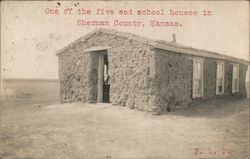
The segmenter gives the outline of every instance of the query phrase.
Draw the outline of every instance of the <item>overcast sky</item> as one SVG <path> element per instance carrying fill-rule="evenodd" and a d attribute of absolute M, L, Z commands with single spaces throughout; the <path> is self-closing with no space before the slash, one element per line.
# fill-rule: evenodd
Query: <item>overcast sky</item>
<path fill-rule="evenodd" d="M 56 1 L 46 1 L 42 2 L 34 1 L 5 1 L 1 3 L 1 44 L 2 66 L 2 75 L 6 78 L 58 78 L 58 63 L 55 51 L 65 46 L 69 43 L 88 33 L 88 32 L 96 28 L 92 27 L 76 26 L 76 19 L 112 20 L 116 19 L 125 20 L 141 20 L 146 22 L 152 19 L 166 21 L 179 21 L 184 25 L 181 27 L 171 28 L 167 27 L 157 28 L 152 28 L 148 26 L 142 28 L 128 27 L 113 28 L 125 32 L 130 32 L 151 38 L 164 40 L 168 41 L 172 41 L 172 33 L 176 33 L 177 42 L 185 45 L 208 50 L 244 59 L 249 60 L 249 6 L 247 1 L 235 1 L 225 2 L 221 1 L 203 2 L 204 1 L 194 2 L 190 1 L 184 2 L 179 1 L 155 2 L 127 2 L 123 1 L 119 2 L 87 2 L 79 1 L 79 6 L 76 2 L 60 1 L 60 8 Z M 164 9 L 165 13 L 168 14 L 169 9 L 178 10 L 197 10 L 199 14 L 204 9 L 211 10 L 213 15 L 206 17 L 199 15 L 195 17 L 170 17 L 169 15 L 161 16 L 130 16 L 124 17 L 114 16 L 78 15 L 74 13 L 71 15 L 45 15 L 45 8 L 57 8 L 61 11 L 67 7 L 75 8 L 88 8 L 92 9 L 103 8 L 128 9 L 126 8 L 139 9 L 156 9 L 154 10 Z"/>

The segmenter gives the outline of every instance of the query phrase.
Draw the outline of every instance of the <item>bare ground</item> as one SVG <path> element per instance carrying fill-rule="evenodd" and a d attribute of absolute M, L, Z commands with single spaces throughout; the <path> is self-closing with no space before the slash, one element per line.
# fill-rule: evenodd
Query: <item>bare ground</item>
<path fill-rule="evenodd" d="M 185 159 L 190 158 L 225 158 L 244 159 L 249 158 L 249 100 L 230 99 L 224 100 L 219 99 L 210 101 L 204 104 L 157 116 L 149 113 L 133 110 L 123 107 L 106 104 L 84 104 L 80 103 L 70 104 L 60 104 L 50 105 L 30 104 L 18 102 L 6 102 L 2 105 L 0 142 L 0 157 L 5 158 L 92 158 L 181 158 Z"/>

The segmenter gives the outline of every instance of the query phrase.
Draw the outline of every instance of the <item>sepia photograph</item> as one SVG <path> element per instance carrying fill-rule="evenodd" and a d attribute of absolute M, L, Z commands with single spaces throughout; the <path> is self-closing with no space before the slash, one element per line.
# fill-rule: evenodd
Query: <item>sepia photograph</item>
<path fill-rule="evenodd" d="M 1 1 L 1 19 L 0 108 L 0 159 L 58 159 L 194 159 L 246 159 L 250 158 L 249 135 L 250 124 L 249 99 L 250 95 L 249 74 L 250 63 L 249 56 L 249 1 L 244 1 Z"/>

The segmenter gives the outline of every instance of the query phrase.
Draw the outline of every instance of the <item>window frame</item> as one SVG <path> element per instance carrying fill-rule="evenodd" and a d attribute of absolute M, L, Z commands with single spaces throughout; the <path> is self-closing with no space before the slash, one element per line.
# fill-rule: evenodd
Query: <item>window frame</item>
<path fill-rule="evenodd" d="M 203 63 L 204 59 L 200 58 L 193 58 L 193 72 L 192 87 L 192 98 L 202 98 L 203 96 L 204 91 L 203 86 L 204 77 L 203 74 L 204 74 L 203 71 L 204 73 L 203 67 L 204 69 Z M 200 68 L 201 73 L 200 71 L 201 77 L 201 92 L 200 94 L 196 94 L 195 91 L 195 83 L 194 85 L 195 81 L 195 65 L 196 63 L 200 63 L 201 65 L 201 70 Z"/>
<path fill-rule="evenodd" d="M 224 94 L 224 90 L 225 76 L 225 65 L 223 61 L 217 61 L 216 77 L 216 95 L 219 95 Z M 219 73 L 219 65 L 222 65 L 222 73 L 221 71 L 222 77 L 222 90 L 220 93 L 219 88 L 219 79 L 218 81 L 219 77 L 218 79 Z"/>
<path fill-rule="evenodd" d="M 232 93 L 236 93 L 239 92 L 239 64 L 233 64 L 232 73 Z M 234 89 L 235 87 L 234 78 L 235 80 L 234 76 L 235 72 L 234 74 L 234 68 L 238 69 L 237 70 L 237 76 L 236 74 L 237 84 L 236 89 Z"/>

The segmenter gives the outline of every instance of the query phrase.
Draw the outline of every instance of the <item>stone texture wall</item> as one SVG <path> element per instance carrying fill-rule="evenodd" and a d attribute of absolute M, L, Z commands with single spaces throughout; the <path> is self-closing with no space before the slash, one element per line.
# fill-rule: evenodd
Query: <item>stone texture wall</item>
<path fill-rule="evenodd" d="M 60 88 L 60 92 L 61 102 L 65 102 L 78 101 L 93 103 L 96 99 L 97 84 L 98 62 L 98 58 L 97 54 L 93 54 L 89 53 L 81 54 L 77 52 L 73 52 L 69 51 L 69 52 L 63 55 L 64 56 L 59 56 L 59 68 Z"/>
<path fill-rule="evenodd" d="M 154 60 L 155 53 L 149 45 L 143 44 L 133 40 L 116 36 L 111 34 L 97 33 L 90 38 L 80 42 L 68 48 L 58 55 L 59 61 L 59 76 L 61 85 L 60 89 L 61 95 L 61 102 L 71 102 L 75 101 L 90 102 L 96 102 L 97 95 L 98 65 L 98 54 L 93 52 L 87 53 L 82 53 L 83 50 L 95 46 L 108 46 L 112 47 L 108 51 L 110 82 L 110 100 L 112 104 L 126 106 L 140 110 L 144 110 L 151 111 L 151 104 L 153 99 L 151 97 L 151 87 L 153 79 L 155 76 Z"/>
<path fill-rule="evenodd" d="M 239 71 L 239 92 L 234 94 L 232 94 L 232 78 L 233 64 L 232 62 L 224 61 L 225 68 L 224 81 L 224 94 L 218 95 L 217 94 L 218 97 L 225 96 L 229 96 L 234 95 L 242 97 L 246 97 L 246 92 L 245 83 L 247 67 L 246 65 L 240 64 Z M 216 77 L 217 65 L 217 61 L 216 59 L 206 58 L 204 61 L 204 99 L 207 99 L 212 98 L 216 96 Z"/>
<path fill-rule="evenodd" d="M 239 92 L 237 93 L 232 94 L 232 79 L 233 63 L 231 62 L 225 62 L 225 78 L 224 91 L 224 95 L 231 95 L 235 96 L 246 97 L 247 95 L 245 81 L 246 79 L 247 65 L 239 64 Z"/>
<path fill-rule="evenodd" d="M 208 99 L 213 97 L 216 96 L 216 82 L 217 66 L 217 61 L 214 60 L 209 58 L 207 58 L 203 60 L 203 72 L 203 95 L 204 95 L 203 99 Z"/>
<path fill-rule="evenodd" d="M 224 63 L 225 65 L 225 74 L 224 89 L 224 95 L 232 95 L 232 78 L 233 64 L 230 62 L 226 62 Z"/>
<path fill-rule="evenodd" d="M 203 75 L 204 79 L 204 96 L 200 99 L 192 99 L 193 60 L 193 56 L 164 50 L 156 49 L 148 45 L 126 38 L 106 33 L 98 32 L 86 40 L 78 42 L 66 49 L 58 55 L 59 63 L 60 92 L 61 98 L 61 102 L 69 102 L 78 101 L 91 103 L 95 103 L 97 99 L 98 65 L 98 53 L 90 52 L 83 53 L 82 51 L 94 46 L 107 46 L 111 47 L 108 51 L 110 82 L 110 100 L 113 105 L 117 105 L 126 106 L 135 109 L 148 111 L 163 112 L 169 108 L 172 109 L 187 106 L 198 101 L 216 97 L 216 74 L 217 60 L 205 57 L 203 65 L 204 69 Z M 225 61 L 225 76 L 224 95 L 219 96 L 232 96 L 232 71 L 233 63 Z M 246 97 L 245 80 L 247 66 L 240 64 L 240 79 L 239 92 L 233 95 Z"/>
<path fill-rule="evenodd" d="M 151 111 L 151 106 L 149 102 L 151 100 L 151 87 L 153 79 L 155 75 L 154 63 L 155 63 L 154 59 L 155 53 L 153 52 L 151 47 L 132 41 L 125 40 L 125 44 L 122 47 L 111 49 L 109 53 L 108 52 L 109 57 L 110 77 L 110 99 L 113 104 L 118 105 L 126 106 L 140 110 L 144 110 Z"/>
<path fill-rule="evenodd" d="M 217 60 L 209 58 L 204 58 L 203 63 L 203 98 L 193 99 L 192 96 L 192 89 L 193 67 L 193 63 L 192 56 L 183 54 L 176 53 L 169 51 L 164 50 L 156 49 L 156 76 L 154 81 L 153 94 L 156 99 L 154 104 L 157 111 L 161 112 L 165 111 L 169 108 L 174 109 L 187 106 L 201 101 L 210 99 L 215 97 L 236 95 L 246 97 L 245 81 L 247 66 L 240 64 L 240 74 L 239 93 L 232 94 L 232 71 L 233 63 L 225 61 L 225 73 L 224 90 L 224 94 L 216 96 L 216 80 Z"/>
<path fill-rule="evenodd" d="M 166 111 L 168 107 L 172 108 L 176 107 L 180 107 L 186 105 L 192 101 L 192 70 L 193 66 L 192 59 L 188 55 L 176 53 L 169 51 L 156 49 L 156 75 L 154 83 L 153 93 L 156 97 L 156 104 L 155 102 L 156 111 L 161 112 Z"/>
<path fill-rule="evenodd" d="M 247 65 L 240 64 L 239 69 L 240 70 L 239 73 L 239 96 L 241 97 L 245 97 L 243 98 L 247 97 L 246 82 L 245 83 L 246 78 L 246 74 L 248 67 Z"/>

